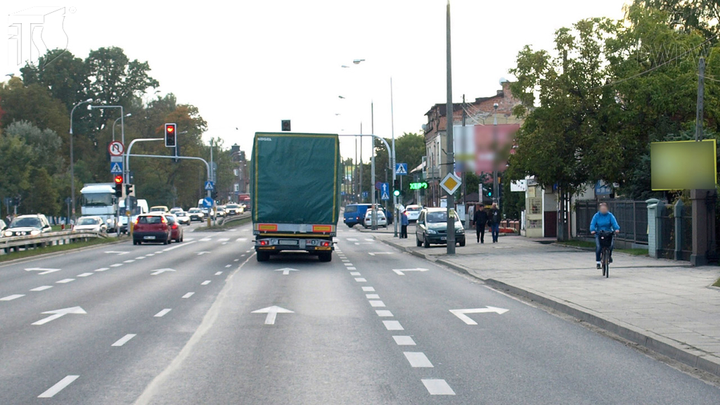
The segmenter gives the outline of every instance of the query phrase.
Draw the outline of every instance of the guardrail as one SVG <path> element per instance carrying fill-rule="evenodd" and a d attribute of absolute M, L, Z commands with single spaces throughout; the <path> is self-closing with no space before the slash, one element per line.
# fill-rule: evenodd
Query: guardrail
<path fill-rule="evenodd" d="M 21 248 L 41 247 L 71 243 L 80 240 L 87 241 L 88 239 L 101 237 L 103 238 L 108 236 L 102 233 L 87 231 L 59 231 L 57 232 L 51 232 L 33 236 L 0 237 L 0 250 L 8 253 L 12 250 L 16 251 Z"/>
<path fill-rule="evenodd" d="M 221 226 L 230 222 L 236 221 L 248 218 L 250 217 L 250 212 L 243 212 L 242 214 L 224 217 L 222 222 L 220 224 Z"/>

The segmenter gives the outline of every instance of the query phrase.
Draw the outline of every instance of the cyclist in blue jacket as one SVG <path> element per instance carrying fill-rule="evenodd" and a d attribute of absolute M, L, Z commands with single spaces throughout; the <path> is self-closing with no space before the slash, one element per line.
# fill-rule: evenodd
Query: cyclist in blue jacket
<path fill-rule="evenodd" d="M 596 258 L 597 268 L 600 269 L 601 265 L 600 257 L 601 251 L 600 241 L 598 232 L 602 231 L 619 233 L 620 229 L 616 219 L 613 214 L 609 212 L 607 203 L 601 202 L 599 205 L 599 210 L 593 217 L 590 226 L 591 234 L 595 235 L 596 249 Z M 610 250 L 611 254 L 609 260 L 612 264 L 612 251 L 614 247 L 614 237 L 612 243 Z"/>

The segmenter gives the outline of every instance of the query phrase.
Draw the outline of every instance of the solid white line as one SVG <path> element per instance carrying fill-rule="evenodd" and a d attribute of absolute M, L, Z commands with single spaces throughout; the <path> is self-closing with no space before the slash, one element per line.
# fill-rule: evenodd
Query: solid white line
<path fill-rule="evenodd" d="M 374 287 L 368 286 L 363 286 L 362 289 L 364 292 L 373 292 L 375 291 Z"/>
<path fill-rule="evenodd" d="M 359 272 L 350 272 L 350 275 L 353 276 L 361 276 L 361 273 Z"/>
<path fill-rule="evenodd" d="M 202 282 L 201 285 L 205 286 L 206 285 L 210 284 L 211 282 L 211 280 L 206 280 Z"/>
<path fill-rule="evenodd" d="M 224 272 L 221 271 L 219 271 L 214 274 L 216 275 L 220 275 Z"/>
<path fill-rule="evenodd" d="M 97 272 L 101 272 L 109 270 L 110 269 L 105 267 L 103 268 L 99 268 L 93 271 Z"/>
<path fill-rule="evenodd" d="M 71 278 L 67 278 L 67 279 L 60 280 L 55 283 L 59 283 L 63 284 L 71 282 L 75 280 L 76 279 Z"/>
<path fill-rule="evenodd" d="M 224 267 L 229 268 L 233 265 L 229 264 Z"/>
<path fill-rule="evenodd" d="M 387 330 L 392 331 L 399 331 L 404 330 L 399 321 L 391 320 L 387 320 L 389 321 L 383 321 L 383 323 Z"/>
<path fill-rule="evenodd" d="M 119 267 L 123 265 L 122 263 L 115 263 L 117 264 L 113 264 L 109 266 L 114 268 Z"/>
<path fill-rule="evenodd" d="M 162 310 L 161 311 L 154 315 L 154 317 L 162 317 L 172 310 L 170 308 L 166 308 Z"/>
<path fill-rule="evenodd" d="M 416 344 L 412 338 L 413 337 L 407 336 L 392 336 L 395 341 L 397 345 L 403 345 L 412 346 L 416 345 Z"/>
<path fill-rule="evenodd" d="M 86 273 L 83 273 L 76 276 L 77 277 L 86 277 L 91 276 L 95 273 L 91 273 L 90 272 Z"/>
<path fill-rule="evenodd" d="M 433 366 L 432 364 L 423 352 L 403 352 L 403 353 L 413 368 L 432 368 Z"/>
<path fill-rule="evenodd" d="M 120 347 L 136 336 L 136 334 L 128 334 L 118 340 L 110 346 L 116 347 Z"/>
<path fill-rule="evenodd" d="M 385 307 L 385 304 L 382 302 L 384 301 L 376 300 L 370 300 L 369 302 L 372 307 Z"/>
<path fill-rule="evenodd" d="M 38 398 L 51 398 L 59 392 L 61 391 L 77 379 L 80 375 L 68 375 L 61 380 L 50 388 L 38 396 Z"/>
<path fill-rule="evenodd" d="M 379 299 L 379 295 L 377 294 L 366 294 L 366 298 L 369 299 Z"/>
<path fill-rule="evenodd" d="M 392 317 L 394 316 L 391 311 L 387 310 L 376 310 L 377 315 L 380 317 Z"/>
<path fill-rule="evenodd" d="M 181 297 L 185 299 L 187 298 L 190 298 L 193 294 L 194 296 L 194 292 L 189 292 L 187 293 Z"/>
<path fill-rule="evenodd" d="M 9 301 L 26 296 L 23 294 L 13 294 L 15 295 L 11 295 L 1 298 L 0 297 L 0 301 Z"/>
<path fill-rule="evenodd" d="M 53 286 L 49 286 L 45 285 L 46 286 L 42 286 L 31 289 L 30 291 L 39 292 L 39 291 L 43 291 L 48 289 L 53 288 Z"/>
<path fill-rule="evenodd" d="M 132 263 L 136 260 L 132 259 L 131 259 L 124 261 L 124 263 Z"/>
<path fill-rule="evenodd" d="M 444 379 L 421 379 L 422 383 L 424 384 L 430 395 L 456 395 L 452 389 L 447 383 Z"/>
<path fill-rule="evenodd" d="M 364 278 L 355 278 L 355 281 L 358 282 L 365 282 L 368 281 Z"/>

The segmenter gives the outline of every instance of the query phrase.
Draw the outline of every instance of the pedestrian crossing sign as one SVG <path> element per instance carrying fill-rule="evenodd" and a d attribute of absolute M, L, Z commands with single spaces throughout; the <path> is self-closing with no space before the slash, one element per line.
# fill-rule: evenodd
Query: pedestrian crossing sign
<path fill-rule="evenodd" d="M 111 162 L 111 174 L 121 174 L 123 173 L 122 166 L 122 162 Z"/>
<path fill-rule="evenodd" d="M 395 170 L 395 174 L 398 175 L 406 175 L 408 174 L 407 167 L 407 163 L 396 163 Z"/>

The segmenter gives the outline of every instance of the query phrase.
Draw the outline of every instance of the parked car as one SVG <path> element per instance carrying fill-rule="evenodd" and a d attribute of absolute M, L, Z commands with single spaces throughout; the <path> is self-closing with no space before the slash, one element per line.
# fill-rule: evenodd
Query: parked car
<path fill-rule="evenodd" d="M 203 221 L 205 216 L 201 209 L 197 208 L 191 208 L 188 212 L 191 221 Z"/>
<path fill-rule="evenodd" d="M 4 235 L 4 232 L 6 228 L 7 230 L 7 225 L 4 220 L 0 220 L 0 237 L 1 239 Z"/>
<path fill-rule="evenodd" d="M 409 205 L 405 207 L 407 216 L 409 222 L 416 222 L 419 216 L 422 209 L 423 208 L 419 205 Z"/>
<path fill-rule="evenodd" d="M 426 249 L 432 244 L 447 244 L 447 208 L 426 208 L 421 211 L 417 221 L 416 232 L 416 243 L 418 247 L 423 245 Z M 466 242 L 464 229 L 457 214 L 455 212 L 455 241 L 461 246 L 465 246 Z"/>
<path fill-rule="evenodd" d="M 78 219 L 77 223 L 73 226 L 72 230 L 76 232 L 81 231 L 89 231 L 103 233 L 107 233 L 108 229 L 106 224 L 101 217 L 97 216 L 83 216 Z"/>
<path fill-rule="evenodd" d="M 344 222 L 347 226 L 351 228 L 357 224 L 362 224 L 365 217 L 365 215 L 371 204 L 349 204 L 345 207 L 344 214 Z"/>
<path fill-rule="evenodd" d="M 133 226 L 133 244 L 138 245 L 144 242 L 161 242 L 165 244 L 170 243 L 171 237 L 171 230 L 166 217 L 163 213 L 154 213 L 139 215 Z"/>
<path fill-rule="evenodd" d="M 51 231 L 52 229 L 45 215 L 39 214 L 35 214 L 33 215 L 23 215 L 16 217 L 3 233 L 4 237 L 25 236 L 36 236 Z"/>
<path fill-rule="evenodd" d="M 220 206 L 216 208 L 216 216 L 219 217 L 226 217 L 227 213 L 225 210 L 226 209 L 222 206 Z"/>
<path fill-rule="evenodd" d="M 170 241 L 181 242 L 184 240 L 183 234 L 183 229 L 181 225 L 178 221 L 176 216 L 172 215 L 173 214 L 169 214 L 164 217 L 167 219 L 168 225 L 170 228 Z"/>
<path fill-rule="evenodd" d="M 387 218 L 383 210 L 374 210 L 376 213 L 376 222 L 377 226 L 386 227 L 388 226 L 387 222 Z M 372 214 L 373 210 L 367 210 L 364 220 L 363 224 L 365 228 L 370 228 L 372 225 Z"/>
<path fill-rule="evenodd" d="M 242 205 L 238 204 L 228 204 L 225 206 L 225 210 L 228 216 L 229 215 L 238 215 L 244 212 L 244 209 Z"/>
<path fill-rule="evenodd" d="M 157 212 L 168 213 L 169 211 L 169 210 L 167 206 L 153 206 L 150 208 L 150 212 Z"/>
<path fill-rule="evenodd" d="M 191 221 L 191 220 L 187 212 L 183 211 L 179 211 L 175 215 L 179 224 L 181 224 L 190 225 Z"/>

